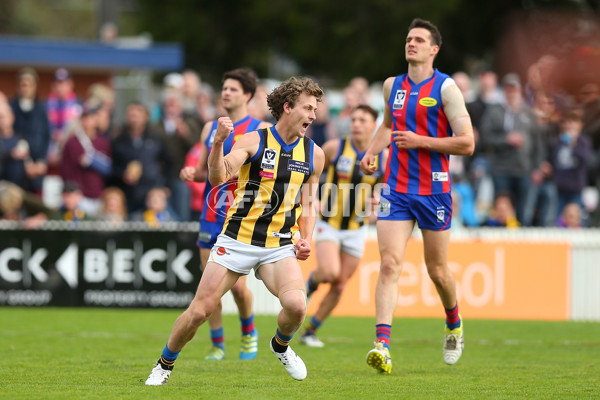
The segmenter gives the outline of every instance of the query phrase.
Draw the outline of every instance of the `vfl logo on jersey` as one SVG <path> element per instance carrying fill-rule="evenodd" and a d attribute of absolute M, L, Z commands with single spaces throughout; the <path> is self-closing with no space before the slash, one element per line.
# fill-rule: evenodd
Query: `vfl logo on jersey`
<path fill-rule="evenodd" d="M 276 164 L 277 154 L 277 150 L 267 148 L 264 153 L 263 156 L 261 164 L 261 168 L 264 169 L 275 170 Z"/>
<path fill-rule="evenodd" d="M 436 212 L 438 222 L 444 222 L 445 216 L 445 211 L 443 207 L 439 208 L 438 208 Z"/>
<path fill-rule="evenodd" d="M 287 169 L 289 171 L 302 173 L 306 175 L 310 175 L 310 168 L 309 163 L 295 160 L 288 160 L 288 164 Z"/>
<path fill-rule="evenodd" d="M 425 107 L 432 107 L 437 105 L 437 100 L 433 98 L 429 97 L 424 97 L 426 98 L 422 98 L 419 100 L 419 104 Z"/>
<path fill-rule="evenodd" d="M 392 107 L 393 110 L 401 110 L 403 109 L 406 97 L 406 90 L 397 90 L 395 95 L 394 100 Z"/>
<path fill-rule="evenodd" d="M 336 164 L 336 167 L 337 175 L 342 178 L 349 178 L 349 175 L 351 170 L 353 166 L 353 162 L 351 158 L 344 156 L 340 156 Z"/>
<path fill-rule="evenodd" d="M 448 180 L 448 173 L 446 172 L 432 172 L 432 180 L 435 182 L 447 182 Z"/>

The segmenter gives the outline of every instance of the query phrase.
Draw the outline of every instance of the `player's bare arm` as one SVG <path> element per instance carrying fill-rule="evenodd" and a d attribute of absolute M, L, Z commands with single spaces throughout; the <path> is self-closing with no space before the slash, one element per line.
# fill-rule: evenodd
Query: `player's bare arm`
<path fill-rule="evenodd" d="M 370 144 L 360 164 L 360 169 L 364 174 L 371 175 L 378 169 L 374 162 L 376 155 L 389 146 L 392 132 L 391 130 L 392 120 L 391 111 L 387 102 L 389 98 L 395 77 L 388 77 L 383 84 L 383 95 L 385 104 L 384 111 L 383 121 L 377 130 L 375 135 Z"/>
<path fill-rule="evenodd" d="M 340 140 L 338 139 L 332 139 L 323 144 L 322 148 L 324 155 L 324 164 L 323 169 L 326 169 L 333 161 L 339 150 Z"/>
<path fill-rule="evenodd" d="M 314 157 L 313 161 L 314 167 L 314 171 L 303 186 L 300 200 L 302 207 L 302 212 L 298 219 L 300 238 L 296 243 L 296 255 L 299 260 L 305 260 L 310 256 L 311 248 L 312 236 L 314 229 L 318 212 L 318 201 L 317 196 L 319 184 L 319 179 L 323 171 L 325 160 L 325 155 L 322 149 L 315 145 L 314 150 Z"/>
<path fill-rule="evenodd" d="M 399 148 L 410 149 L 421 148 L 451 155 L 472 155 L 475 148 L 473 130 L 470 117 L 467 111 L 463 96 L 458 88 L 455 84 L 450 84 L 441 93 L 444 106 L 444 112 L 454 133 L 454 136 L 443 138 L 436 138 L 420 135 L 410 131 L 396 131 L 392 132 L 394 142 Z"/>
<path fill-rule="evenodd" d="M 240 168 L 248 158 L 252 157 L 258 150 L 260 143 L 260 133 L 256 131 L 243 135 L 233 146 L 231 151 L 227 156 L 223 156 L 223 144 L 233 129 L 233 124 L 228 117 L 220 117 L 212 149 L 208 157 L 208 178 L 211 185 L 216 186 L 221 185 L 237 175 Z"/>
<path fill-rule="evenodd" d="M 191 166 L 183 167 L 180 172 L 180 177 L 183 181 L 187 181 L 204 182 L 207 177 L 207 169 L 208 150 L 206 146 L 206 140 L 210 132 L 212 124 L 212 120 L 204 125 L 200 138 L 201 148 L 200 156 L 198 162 L 196 166 Z"/>

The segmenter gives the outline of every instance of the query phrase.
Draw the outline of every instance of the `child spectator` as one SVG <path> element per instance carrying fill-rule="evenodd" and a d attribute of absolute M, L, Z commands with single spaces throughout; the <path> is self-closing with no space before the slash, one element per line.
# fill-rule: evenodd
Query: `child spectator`
<path fill-rule="evenodd" d="M 516 217 L 515 210 L 510 195 L 507 193 L 501 192 L 496 197 L 494 201 L 494 205 L 485 223 L 485 226 L 492 227 L 497 227 L 518 228 L 520 224 Z"/>
<path fill-rule="evenodd" d="M 582 228 L 582 211 L 581 206 L 577 203 L 568 203 L 563 209 L 563 210 L 557 221 L 557 226 L 565 228 Z"/>
<path fill-rule="evenodd" d="M 77 223 L 77 222 L 90 219 L 86 212 L 82 209 L 80 205 L 83 195 L 77 183 L 72 181 L 66 181 L 64 184 L 62 194 L 62 204 L 53 219 Z"/>
<path fill-rule="evenodd" d="M 101 197 L 101 207 L 96 221 L 107 222 L 113 225 L 119 225 L 127 220 L 128 215 L 127 212 L 126 200 L 123 191 L 116 187 L 108 187 L 103 190 Z"/>
<path fill-rule="evenodd" d="M 177 221 L 177 218 L 168 210 L 168 189 L 156 187 L 151 189 L 147 194 L 146 199 L 146 210 L 138 212 L 132 215 L 132 221 L 142 221 L 147 223 L 151 227 L 156 228 L 160 227 L 163 223 Z"/>

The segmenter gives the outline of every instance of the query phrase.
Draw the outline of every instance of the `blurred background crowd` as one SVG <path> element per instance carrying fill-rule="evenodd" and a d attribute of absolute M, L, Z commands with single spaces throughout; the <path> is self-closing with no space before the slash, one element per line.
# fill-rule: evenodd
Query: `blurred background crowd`
<path fill-rule="evenodd" d="M 180 39 L 185 49 L 186 64 L 174 71 L 164 71 L 151 77 L 151 91 L 126 92 L 112 79 L 98 79 L 71 65 L 56 66 L 18 65 L 0 69 L 0 217 L 4 220 L 21 220 L 33 228 L 48 220 L 142 221 L 153 227 L 168 221 L 197 221 L 202 208 L 203 183 L 184 183 L 178 177 L 181 167 L 198 163 L 200 133 L 205 123 L 225 114 L 220 104 L 220 77 L 226 70 L 247 65 L 264 77 L 248 109 L 253 117 L 274 122 L 266 104 L 266 95 L 280 81 L 294 74 L 312 76 L 325 88 L 326 96 L 308 133 L 319 146 L 330 139 L 349 135 L 350 111 L 359 104 L 368 104 L 382 112 L 381 82 L 388 76 L 404 72 L 403 52 L 370 54 L 369 49 L 380 45 L 376 39 L 363 43 L 362 19 L 357 19 L 344 37 L 340 16 L 332 19 L 332 41 L 321 40 L 324 49 L 307 51 L 295 36 L 287 38 L 287 31 L 302 27 L 314 35 L 313 19 L 290 20 L 288 9 L 279 39 L 287 44 L 268 42 L 276 51 L 264 50 L 264 32 L 249 26 L 245 33 L 257 46 L 243 46 L 223 29 L 209 38 L 197 31 L 214 29 L 212 20 L 223 13 L 236 20 L 244 13 L 201 1 L 168 11 L 150 1 L 99 2 L 103 14 L 96 42 L 106 46 L 127 47 L 133 42 L 118 34 L 116 8 L 138 8 L 146 25 L 155 27 L 154 34 L 165 40 Z M 468 54 L 500 30 L 495 22 L 485 31 L 483 18 L 474 23 L 482 33 L 476 46 L 464 37 L 457 25 L 453 15 L 466 12 L 471 1 L 463 0 L 423 16 L 439 24 L 447 40 L 441 49 L 440 70 L 452 76 L 464 95 L 476 134 L 476 153 L 471 157 L 451 157 L 454 204 L 454 228 L 487 226 L 502 227 L 600 227 L 600 79 L 596 69 L 600 55 L 599 30 L 594 18 L 600 8 L 594 1 L 582 14 L 580 1 L 576 18 L 554 17 L 531 10 L 517 19 L 506 11 L 509 3 L 520 11 L 538 2 L 490 2 L 490 6 L 508 27 L 490 52 L 483 52 L 475 63 Z M 26 15 L 33 11 L 31 0 L 4 3 L 4 15 L 18 15 L 18 8 L 30 5 Z M 341 39 L 355 43 L 357 50 L 332 55 L 327 46 L 341 47 Z M 270 18 L 264 1 L 255 4 L 256 18 Z M 196 31 L 181 22 L 187 13 L 195 17 Z M 294 61 L 282 56 L 285 46 L 295 53 Z M 134 39 L 134 47 L 148 39 L 142 35 Z M 240 57 L 227 57 L 222 50 L 227 48 Z M 557 25 L 556 34 L 538 35 Z M 404 27 L 395 39 L 402 43 Z M 227 37 L 230 48 L 218 41 Z M 471 47 L 462 50 L 457 42 Z M 414 16 L 401 14 L 409 21 Z"/>
<path fill-rule="evenodd" d="M 55 69 L 51 92 L 44 99 L 37 95 L 38 75 L 34 68 L 24 67 L 16 74 L 14 88 L 0 95 L 0 177 L 3 185 L 0 195 L 1 212 L 4 219 L 47 218 L 70 220 L 144 221 L 153 226 L 168 221 L 196 221 L 202 208 L 203 183 L 183 183 L 178 177 L 181 167 L 197 164 L 200 132 L 205 123 L 226 114 L 219 104 L 219 89 L 202 82 L 199 75 L 192 70 L 165 74 L 156 102 L 130 101 L 122 111 L 126 119 L 121 123 L 115 122 L 115 91 L 104 83 L 91 84 L 82 98 L 74 90 L 77 82 L 66 68 Z M 508 226 L 567 227 L 598 226 L 598 194 L 600 187 L 600 89 L 595 81 L 583 82 L 575 96 L 553 91 L 546 83 L 555 61 L 550 55 L 531 65 L 526 78 L 512 72 L 500 77 L 491 69 L 482 70 L 474 77 L 460 71 L 452 75 L 465 97 L 476 133 L 476 153 L 471 157 L 451 157 L 455 225 L 468 227 L 489 226 Z M 381 109 L 380 83 L 371 85 L 365 78 L 355 77 L 340 91 L 329 91 L 308 134 L 319 146 L 329 139 L 348 136 L 350 111 L 359 104 L 368 104 Z M 265 102 L 269 87 L 263 83 L 248 107 L 252 117 L 274 122 Z"/>

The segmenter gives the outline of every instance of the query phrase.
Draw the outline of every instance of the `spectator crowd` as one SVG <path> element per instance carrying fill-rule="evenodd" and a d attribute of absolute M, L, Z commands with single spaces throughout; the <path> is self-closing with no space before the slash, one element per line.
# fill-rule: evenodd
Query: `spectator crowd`
<path fill-rule="evenodd" d="M 71 221 L 96 220 L 117 224 L 124 221 L 143 221 L 153 228 L 166 221 L 197 221 L 203 206 L 203 183 L 183 182 L 178 175 L 182 167 L 197 164 L 201 129 L 205 123 L 225 114 L 213 89 L 192 70 L 165 75 L 158 102 L 153 106 L 141 101 L 127 104 L 124 124 L 115 123 L 115 91 L 103 83 L 92 84 L 82 98 L 75 93 L 76 83 L 67 69 L 55 70 L 51 93 L 43 100 L 38 95 L 38 75 L 33 68 L 23 68 L 17 73 L 14 93 L 0 91 L 0 219 L 24 221 L 27 227 L 36 227 L 48 219 Z M 455 227 L 600 227 L 600 207 L 597 200 L 600 187 L 600 87 L 595 79 L 583 80 L 574 94 L 546 85 L 554 60 L 550 55 L 531 65 L 524 79 L 513 72 L 500 77 L 492 70 L 483 70 L 473 77 L 463 72 L 454 73 L 453 78 L 465 97 L 476 135 L 476 152 L 471 158 L 451 157 Z M 356 77 L 342 91 L 342 103 L 333 108 L 328 94 L 317 110 L 317 119 L 309 128 L 308 134 L 319 145 L 332 138 L 349 136 L 350 112 L 359 104 L 378 106 L 365 78 Z M 266 121 L 274 120 L 266 106 L 267 86 L 260 85 L 248 107 L 251 116 Z"/>

